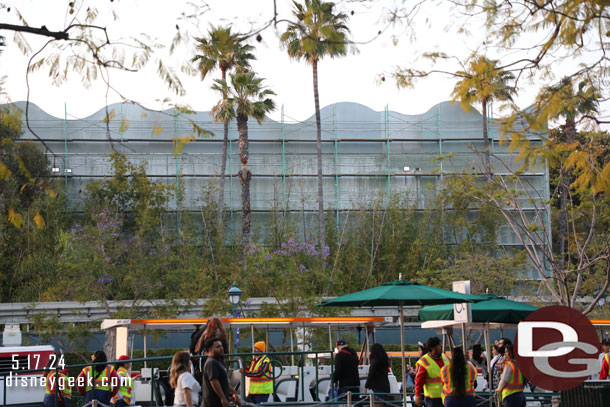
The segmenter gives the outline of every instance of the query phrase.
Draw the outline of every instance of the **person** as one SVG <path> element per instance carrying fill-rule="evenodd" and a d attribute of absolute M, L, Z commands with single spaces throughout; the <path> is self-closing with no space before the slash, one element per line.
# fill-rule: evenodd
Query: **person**
<path fill-rule="evenodd" d="M 496 343 L 492 347 L 492 355 L 493 357 L 490 362 L 490 369 L 492 373 L 492 381 L 491 385 L 490 390 L 493 391 L 497 388 L 500 381 L 501 376 L 502 372 L 498 367 L 498 363 L 502 363 L 503 358 L 502 358 L 500 353 L 501 349 Z"/>
<path fill-rule="evenodd" d="M 189 407 L 199 406 L 199 392 L 201 388 L 199 384 L 191 373 L 191 366 L 190 353 L 187 351 L 178 351 L 173 355 L 170 374 L 170 385 L 174 390 L 174 406 Z"/>
<path fill-rule="evenodd" d="M 470 362 L 465 360 L 464 352 L 461 347 L 453 347 L 452 352 L 451 361 L 443 366 L 441 370 L 442 398 L 443 405 L 446 407 L 475 407 L 475 385 L 477 374 L 476 367 Z"/>
<path fill-rule="evenodd" d="M 204 345 L 207 350 L 208 357 L 204 365 L 203 372 L 203 406 L 208 407 L 228 407 L 230 398 L 237 406 L 241 406 L 241 402 L 236 392 L 229 384 L 228 375 L 223 363 L 224 353 L 224 347 L 221 340 L 217 338 L 212 338 Z"/>
<path fill-rule="evenodd" d="M 494 374 L 498 376 L 498 385 L 500 380 L 499 378 L 504 370 L 505 354 L 505 348 L 506 344 L 512 344 L 511 340 L 502 336 L 496 343 L 499 348 L 499 357 L 495 364 L 496 370 Z"/>
<path fill-rule="evenodd" d="M 43 407 L 68 407 L 70 404 L 72 391 L 68 381 L 67 375 L 68 371 L 67 369 L 60 370 L 58 371 L 52 368 L 55 362 L 60 358 L 50 358 L 45 368 L 46 373 L 45 394 L 43 401 Z"/>
<path fill-rule="evenodd" d="M 117 384 L 121 382 L 113 366 L 107 364 L 107 356 L 103 351 L 99 350 L 90 356 L 93 363 L 102 363 L 94 366 L 88 366 L 83 369 L 77 378 L 76 382 L 78 392 L 85 397 L 85 402 L 88 403 L 94 400 L 110 406 L 112 397 L 117 393 L 119 388 Z"/>
<path fill-rule="evenodd" d="M 407 366 L 407 372 L 411 378 L 412 381 L 414 382 L 417 372 L 421 365 L 420 360 L 427 352 L 423 343 L 419 342 L 418 343 L 418 358 L 415 364 L 415 368 L 411 367 L 412 366 Z"/>
<path fill-rule="evenodd" d="M 338 340 L 336 343 L 337 352 L 335 358 L 335 364 L 332 379 L 332 383 L 337 383 L 338 392 L 336 396 L 340 397 L 350 391 L 355 394 L 359 392 L 360 383 L 358 367 L 359 362 L 357 354 L 352 348 L 350 348 L 344 340 Z"/>
<path fill-rule="evenodd" d="M 133 383 L 129 371 L 131 367 L 131 362 L 124 362 L 130 359 L 126 354 L 119 357 L 118 361 L 115 365 L 116 372 L 119 377 L 120 383 L 118 391 L 112 398 L 113 407 L 123 407 L 130 406 L 132 402 Z"/>
<path fill-rule="evenodd" d="M 415 385 L 415 393 L 414 402 L 416 406 L 422 406 L 422 391 L 423 393 L 424 407 L 442 407 L 442 386 L 440 373 L 444 365 L 449 363 L 447 356 L 443 354 L 440 339 L 437 337 L 430 337 L 426 342 L 425 346 L 428 352 L 418 361 L 421 365 L 416 376 Z"/>
<path fill-rule="evenodd" d="M 602 350 L 601 365 L 601 369 L 599 377 L 600 380 L 605 380 L 609 378 L 610 372 L 610 339 L 606 338 L 601 343 Z"/>
<path fill-rule="evenodd" d="M 514 352 L 512 343 L 505 343 L 504 368 L 500 382 L 496 392 L 501 394 L 501 399 L 504 407 L 526 407 L 526 399 L 523 392 L 525 385 L 525 379 L 516 363 L 514 359 Z"/>
<path fill-rule="evenodd" d="M 474 368 L 480 369 L 481 373 L 483 377 L 487 377 L 487 362 L 483 352 L 481 344 L 474 344 L 472 351 L 472 356 L 469 361 L 476 367 Z"/>
<path fill-rule="evenodd" d="M 205 351 L 205 343 L 213 339 L 220 339 L 224 350 L 224 354 L 228 353 L 229 349 L 226 331 L 225 330 L 220 319 L 216 317 L 212 317 L 208 322 L 208 324 L 205 330 L 201 335 L 195 347 L 195 353 L 200 354 Z"/>
<path fill-rule="evenodd" d="M 254 404 L 260 404 L 268 401 L 270 396 L 273 392 L 273 377 L 272 366 L 269 359 L 266 355 L 266 345 L 264 341 L 259 341 L 254 344 L 254 356 L 250 364 L 246 369 L 245 374 L 249 381 L 249 394 L 251 397 Z"/>
<path fill-rule="evenodd" d="M 385 350 L 381 344 L 376 343 L 371 347 L 370 358 L 370 364 L 367 378 L 365 384 L 366 389 L 372 390 L 375 395 L 375 399 L 386 400 L 388 399 L 388 393 L 390 393 L 390 386 L 388 376 L 389 366 L 390 368 L 389 358 Z M 378 403 L 375 405 L 380 406 L 386 404 L 384 403 Z"/>

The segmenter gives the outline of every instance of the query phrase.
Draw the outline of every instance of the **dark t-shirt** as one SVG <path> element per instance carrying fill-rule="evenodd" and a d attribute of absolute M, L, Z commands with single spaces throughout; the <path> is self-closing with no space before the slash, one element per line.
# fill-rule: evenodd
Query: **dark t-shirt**
<path fill-rule="evenodd" d="M 203 368 L 203 379 L 202 383 L 203 397 L 203 405 L 206 407 L 221 407 L 222 404 L 220 399 L 212 387 L 211 380 L 215 379 L 219 381 L 224 394 L 227 400 L 230 400 L 229 385 L 228 377 L 226 369 L 221 361 L 212 357 L 208 357 Z"/>

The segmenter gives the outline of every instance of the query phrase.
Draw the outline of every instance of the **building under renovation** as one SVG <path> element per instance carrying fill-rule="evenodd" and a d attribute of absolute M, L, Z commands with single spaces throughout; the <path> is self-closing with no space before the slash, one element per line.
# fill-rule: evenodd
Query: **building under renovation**
<path fill-rule="evenodd" d="M 476 111 L 466 112 L 457 104 L 443 102 L 420 114 L 408 115 L 389 110 L 375 111 L 357 103 L 341 103 L 323 108 L 321 112 L 322 121 L 324 198 L 325 209 L 340 223 L 343 214 L 361 206 L 387 202 L 394 194 L 406 196 L 416 208 L 423 209 L 428 206 L 442 177 L 448 174 L 465 172 L 482 173 L 482 159 L 475 151 L 483 151 L 482 116 Z M 203 191 L 219 188 L 223 129 L 221 123 L 215 123 L 209 113 L 182 114 L 174 111 L 154 112 L 132 104 L 115 104 L 87 118 L 78 119 L 53 117 L 31 104 L 29 110 L 30 126 L 52 151 L 51 158 L 56 176 L 65 178 L 69 210 L 78 210 L 87 182 L 109 175 L 109 152 L 122 152 L 133 164 L 144 164 L 149 177 L 180 185 L 185 196 L 179 207 L 183 211 L 198 211 L 202 204 Z M 293 120 L 282 113 L 282 119 L 278 122 L 268 119 L 260 126 L 254 119 L 249 122 L 249 168 L 252 172 L 251 197 L 253 227 L 263 229 L 272 211 L 281 211 L 304 220 L 296 223 L 310 227 L 316 226 L 317 193 L 316 126 L 314 116 L 304 121 Z M 234 230 L 240 230 L 241 188 L 237 174 L 240 168 L 236 123 L 230 123 L 227 172 L 224 188 L 228 223 Z M 513 157 L 500 142 L 498 124 L 490 118 L 489 136 L 492 141 L 492 167 L 494 174 L 507 172 L 506 165 L 515 166 Z M 533 194 L 548 202 L 548 169 L 541 169 L 525 175 Z M 181 152 L 176 154 L 176 139 L 193 133 L 193 122 L 214 134 L 184 144 Z M 519 245 L 516 238 L 507 227 L 498 237 L 501 245 Z M 547 227 L 548 207 L 540 224 Z M 178 203 L 174 201 L 167 210 L 175 211 Z M 32 134 L 26 130 L 23 139 L 33 139 Z M 439 155 L 450 155 L 448 159 L 438 160 Z M 540 139 L 532 135 L 533 143 Z"/>

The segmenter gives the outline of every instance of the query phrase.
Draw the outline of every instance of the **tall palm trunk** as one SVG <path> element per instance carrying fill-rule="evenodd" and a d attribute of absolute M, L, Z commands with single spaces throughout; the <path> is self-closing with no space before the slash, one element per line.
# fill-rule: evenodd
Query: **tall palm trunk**
<path fill-rule="evenodd" d="M 318 77 L 317 66 L 318 60 L 312 57 L 313 79 L 314 97 L 316 121 L 316 137 L 317 168 L 318 194 L 318 215 L 319 237 L 320 254 L 325 245 L 325 222 L 324 215 L 323 192 L 322 161 L 321 123 L 318 88 Z"/>
<path fill-rule="evenodd" d="M 248 152 L 248 116 L 239 114 L 237 116 L 237 122 L 239 137 L 239 143 L 240 159 L 242 166 L 239 175 L 242 188 L 242 255 L 245 255 L 249 244 L 249 238 L 251 226 L 250 188 L 251 173 L 247 167 L 249 153 Z"/>
<path fill-rule="evenodd" d="M 483 98 L 482 103 L 483 141 L 484 139 L 484 167 L 486 175 L 488 181 L 491 181 L 491 166 L 490 153 L 491 155 L 490 148 L 491 150 L 490 143 L 488 133 L 487 105 L 487 99 Z"/>
<path fill-rule="evenodd" d="M 227 160 L 228 138 L 228 132 L 229 124 L 227 120 L 223 120 L 223 142 L 221 158 L 221 166 L 220 175 L 221 179 L 218 200 L 217 216 L 218 228 L 218 233 L 221 234 L 223 233 L 223 223 L 224 203 L 224 199 L 225 177 Z M 221 73 L 223 81 L 226 81 L 226 70 L 222 70 Z M 226 92 L 223 92 L 223 105 L 226 106 L 226 101 L 227 97 Z"/>

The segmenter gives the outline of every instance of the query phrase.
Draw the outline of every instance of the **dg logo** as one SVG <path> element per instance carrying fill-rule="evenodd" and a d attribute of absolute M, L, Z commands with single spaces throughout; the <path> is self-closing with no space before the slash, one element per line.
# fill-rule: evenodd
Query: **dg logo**
<path fill-rule="evenodd" d="M 578 311 L 564 306 L 548 306 L 535 311 L 519 324 L 515 341 L 515 358 L 520 369 L 529 382 L 543 389 L 555 391 L 567 390 L 579 385 L 591 375 L 596 374 L 600 371 L 599 354 L 599 341 L 594 327 L 586 317 Z"/>

